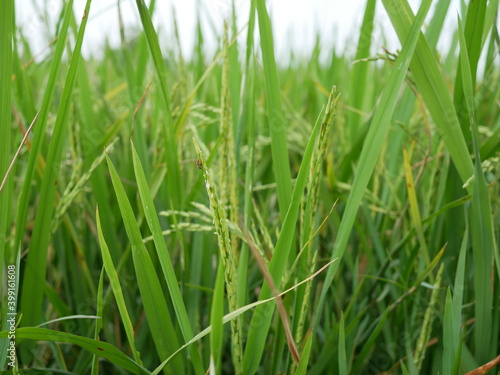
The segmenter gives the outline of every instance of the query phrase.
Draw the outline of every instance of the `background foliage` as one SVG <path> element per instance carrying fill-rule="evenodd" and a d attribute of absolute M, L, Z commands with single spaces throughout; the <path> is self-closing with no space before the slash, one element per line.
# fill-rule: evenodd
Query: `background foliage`
<path fill-rule="evenodd" d="M 498 251 L 500 149 L 498 0 L 463 2 L 449 50 L 438 52 L 436 47 L 450 0 L 423 0 L 415 17 L 406 0 L 367 0 L 355 59 L 319 40 L 307 60 L 291 53 L 288 61 L 275 61 L 271 21 L 264 0 L 248 2 L 248 22 L 243 30 L 236 30 L 235 11 L 219 34 L 220 48 L 213 56 L 206 52 L 200 24 L 196 44 L 189 59 L 181 55 L 178 40 L 160 40 L 151 20 L 155 2 L 135 1 L 142 27 L 133 38 L 126 39 L 122 25 L 120 47 L 105 46 L 102 58 L 84 58 L 81 53 L 91 1 L 82 9 L 73 8 L 73 0 L 66 1 L 43 59 L 35 57 L 24 33 L 15 27 L 14 0 L 3 0 L 0 23 L 0 243 L 3 281 L 9 265 L 17 265 L 17 367 L 14 373 L 167 373 L 308 374 L 462 374 L 489 364 L 473 373 L 485 373 L 499 363 L 500 301 L 500 259 Z M 376 6 L 385 8 L 401 43 L 401 50 L 370 53 Z M 7 290 L 3 288 L 0 367 L 8 369 Z M 319 56 L 327 50 L 327 64 Z"/>

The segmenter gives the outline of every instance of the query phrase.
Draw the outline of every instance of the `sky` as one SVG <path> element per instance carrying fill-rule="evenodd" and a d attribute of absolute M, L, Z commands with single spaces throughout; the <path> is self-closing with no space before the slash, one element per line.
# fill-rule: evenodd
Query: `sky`
<path fill-rule="evenodd" d="M 306 57 L 313 48 L 316 36 L 320 34 L 325 55 L 334 45 L 337 50 L 345 50 L 350 56 L 354 54 L 366 0 L 266 0 L 272 21 L 277 58 L 286 58 L 291 48 L 297 53 Z M 175 14 L 179 28 L 183 55 L 189 57 L 195 42 L 195 27 L 197 20 L 197 14 L 200 14 L 206 42 L 206 48 L 210 51 L 215 51 L 217 44 L 214 33 L 221 33 L 224 19 L 230 16 L 231 8 L 231 0 L 156 0 L 157 11 L 153 20 L 160 32 L 160 43 L 165 47 L 174 45 L 173 32 L 173 12 Z M 16 0 L 16 24 L 22 28 L 34 51 L 43 51 L 44 47 L 53 36 L 55 26 L 61 7 L 62 0 Z M 92 4 L 83 47 L 83 54 L 87 57 L 91 55 L 99 56 L 102 47 L 107 39 L 114 46 L 119 46 L 117 0 L 94 0 Z M 377 1 L 374 38 L 372 40 L 372 54 L 381 53 L 384 46 L 392 51 L 401 48 L 381 1 Z M 133 38 L 132 32 L 140 27 L 140 21 L 134 0 L 121 0 L 121 9 L 127 32 L 126 37 Z M 243 28 L 248 19 L 249 9 L 249 0 L 235 0 L 239 29 Z M 446 23 L 450 24 L 458 11 L 459 0 L 452 0 Z M 47 35 L 43 13 L 44 6 L 49 14 L 52 34 Z M 82 14 L 86 0 L 74 0 L 74 8 L 77 14 Z M 445 23 L 444 32 L 438 47 L 445 50 L 449 39 L 446 33 L 447 28 Z M 408 0 L 415 12 L 420 0 Z M 386 35 L 386 40 L 382 39 L 382 34 Z"/>

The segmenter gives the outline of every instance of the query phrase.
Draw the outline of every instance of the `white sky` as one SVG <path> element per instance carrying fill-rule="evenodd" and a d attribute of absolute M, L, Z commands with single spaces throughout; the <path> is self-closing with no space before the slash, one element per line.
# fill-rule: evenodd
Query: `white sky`
<path fill-rule="evenodd" d="M 366 0 L 266 0 L 273 23 L 275 46 L 279 60 L 287 57 L 290 46 L 295 51 L 306 56 L 311 52 L 317 32 L 321 36 L 322 44 L 326 54 L 334 45 L 337 50 L 345 48 L 350 55 L 354 54 Z M 193 48 L 195 37 L 196 13 L 201 14 L 205 40 L 209 50 L 215 50 L 214 30 L 221 34 L 223 20 L 230 15 L 231 0 L 157 0 L 157 10 L 155 14 L 154 21 L 161 31 L 161 43 L 163 47 L 169 45 L 174 46 L 172 19 L 172 8 L 175 10 L 184 55 L 189 56 Z M 56 19 L 60 11 L 62 0 L 16 0 L 16 10 L 17 24 L 21 26 L 35 53 L 42 50 L 49 38 L 53 36 Z M 107 38 L 115 46 L 119 44 L 117 8 L 117 0 L 93 0 L 83 48 L 84 55 L 97 54 Z M 382 4 L 378 0 L 375 27 L 375 37 L 372 42 L 372 54 L 380 53 L 383 46 L 393 50 L 401 48 Z M 141 24 L 134 0 L 122 0 L 122 13 L 128 30 L 133 30 Z M 249 9 L 249 0 L 235 0 L 238 20 L 240 28 L 247 22 Z M 51 18 L 51 35 L 46 35 L 45 21 L 41 17 L 43 7 L 46 7 Z M 452 0 L 448 15 L 448 22 L 456 17 L 459 0 Z M 75 0 L 76 14 L 82 14 L 86 0 Z M 447 35 L 441 37 L 440 45 L 446 51 Z M 414 10 L 421 0 L 409 0 Z M 382 30 L 387 37 L 387 42 L 382 41 Z M 128 38 L 133 37 L 129 31 Z"/>

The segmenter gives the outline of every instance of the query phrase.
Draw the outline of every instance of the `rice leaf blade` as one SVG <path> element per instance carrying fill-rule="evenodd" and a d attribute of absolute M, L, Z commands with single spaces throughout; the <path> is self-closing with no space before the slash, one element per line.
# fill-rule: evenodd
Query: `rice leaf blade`
<path fill-rule="evenodd" d="M 135 174 L 139 192 L 146 220 L 151 231 L 160 263 L 176 314 L 179 325 L 185 341 L 189 341 L 193 336 L 193 332 L 178 283 L 174 268 L 172 264 L 165 240 L 164 240 L 159 220 L 156 211 L 154 202 L 146 178 L 141 162 L 133 144 L 132 145 L 132 155 Z M 200 355 L 196 347 L 192 346 L 190 349 L 191 359 L 197 373 L 200 374 L 204 373 Z"/>
<path fill-rule="evenodd" d="M 474 332 L 476 356 L 479 363 L 487 363 L 495 354 L 492 348 L 492 316 L 493 294 L 491 282 L 491 275 L 493 270 L 492 257 L 497 251 L 493 226 L 490 201 L 485 179 L 482 169 L 479 148 L 478 134 L 474 104 L 473 80 L 464 32 L 460 19 L 458 19 L 459 31 L 461 70 L 464 96 L 467 108 L 468 120 L 471 126 L 471 133 L 475 157 L 475 167 L 473 185 L 471 216 L 471 223 L 474 265 L 474 286 L 476 301 L 475 306 L 475 315 L 476 323 Z"/>
<path fill-rule="evenodd" d="M 16 337 L 20 339 L 38 340 L 54 342 L 67 343 L 77 345 L 91 353 L 108 360 L 120 367 L 134 374 L 149 374 L 149 371 L 142 367 L 112 345 L 108 343 L 68 333 L 43 328 L 31 327 L 24 327 L 16 329 Z M 0 332 L 0 337 L 8 337 L 8 331 Z"/>
<path fill-rule="evenodd" d="M 473 166 L 458 119 L 452 99 L 435 57 L 423 35 L 420 35 L 410 67 L 417 86 L 428 109 L 441 135 L 463 182 L 467 181 L 473 173 Z M 406 40 L 409 30 L 414 19 L 413 13 L 406 0 L 382 0 L 400 41 Z"/>
<path fill-rule="evenodd" d="M 283 115 L 282 108 L 278 76 L 274 53 L 274 46 L 271 22 L 266 7 L 265 0 L 256 0 L 256 4 L 261 42 L 260 43 L 263 59 L 265 81 L 266 101 L 269 129 L 271 136 L 271 146 L 273 166 L 274 173 L 276 178 L 279 207 L 282 219 L 284 220 L 292 197 L 291 181 L 291 177 L 286 136 L 286 121 Z"/>
<path fill-rule="evenodd" d="M 0 145 L 0 179 L 3 180 L 8 171 L 11 155 L 10 156 L 11 138 L 11 98 L 13 63 L 13 56 L 12 45 L 14 30 L 14 0 L 8 0 L 3 3 L 2 11 L 0 15 L 0 134 L 2 134 L 2 139 Z M 6 235 L 9 224 L 8 222 L 9 214 L 9 204 L 12 192 L 11 183 L 8 182 L 3 191 L 0 191 L 0 258 L 2 266 L 0 270 L 0 279 L 3 279 L 4 264 L 7 239 Z M 7 357 L 7 349 L 10 341 L 6 339 L 0 339 L 0 368 L 3 368 Z M 2 308 L 3 313 L 0 314 L 1 328 L 6 327 L 7 313 L 7 309 L 3 299 L 0 304 Z"/>
<path fill-rule="evenodd" d="M 221 374 L 221 361 L 223 338 L 223 332 L 224 298 L 224 269 L 221 261 L 220 260 L 217 272 L 216 281 L 212 303 L 210 320 L 212 329 L 210 335 L 210 350 L 211 354 L 210 359 L 210 366 L 214 374 Z"/>
<path fill-rule="evenodd" d="M 295 231 L 295 225 L 297 220 L 300 203 L 307 180 L 308 171 L 313 150 L 319 129 L 319 116 L 308 142 L 294 188 L 291 202 L 282 227 L 269 267 L 269 271 L 273 278 L 275 283 L 279 288 L 292 243 Z M 274 310 L 274 303 L 266 306 L 259 306 L 253 314 L 244 353 L 243 364 L 244 374 L 254 374 L 257 369 L 264 350 L 265 341 L 269 328 Z M 269 286 L 265 282 L 259 296 L 259 301 L 269 298 L 272 295 Z M 255 324 L 258 320 L 259 324 Z"/>
<path fill-rule="evenodd" d="M 179 347 L 177 335 L 172 322 L 164 295 L 155 269 L 148 252 L 143 242 L 131 205 L 115 168 L 109 157 L 107 157 L 108 167 L 125 228 L 131 244 L 133 260 L 140 293 L 156 349 L 161 360 L 166 358 Z M 168 369 L 167 373 L 183 373 L 184 369 L 184 362 L 180 356 L 172 362 L 172 366 Z"/>
<path fill-rule="evenodd" d="M 165 153 L 166 160 L 169 177 L 167 181 L 170 196 L 172 197 L 171 201 L 176 209 L 183 200 L 183 195 L 178 183 L 181 179 L 175 135 L 175 130 L 173 126 L 170 100 L 167 85 L 168 72 L 165 65 L 160 48 L 158 39 L 158 35 L 155 30 L 152 22 L 150 13 L 144 1 L 145 0 L 136 0 L 136 4 L 139 12 L 143 28 L 150 50 L 157 76 L 157 80 L 159 84 L 163 108 L 166 112 L 164 121 L 165 148 L 170 151 Z"/>
<path fill-rule="evenodd" d="M 141 363 L 140 359 L 140 355 L 135 346 L 134 331 L 132 323 L 125 302 L 118 274 L 112 260 L 111 255 L 103 234 L 99 212 L 97 209 L 96 214 L 96 222 L 104 267 L 112 288 L 120 315 L 134 359 L 137 363 Z"/>
<path fill-rule="evenodd" d="M 363 195 L 370 179 L 382 147 L 383 142 L 389 126 L 389 121 L 396 106 L 398 94 L 403 84 L 404 79 L 416 46 L 420 30 L 430 5 L 431 1 L 424 1 L 421 6 L 400 54 L 381 97 L 379 105 L 376 110 L 362 149 L 351 192 L 348 198 L 344 214 L 340 226 L 332 253 L 331 259 L 343 256 Z M 317 311 L 321 311 L 327 293 L 340 263 L 336 262 L 329 269 L 325 278 Z M 316 318 L 316 325 L 319 320 Z"/>
<path fill-rule="evenodd" d="M 40 191 L 40 201 L 44 202 L 37 210 L 30 251 L 26 259 L 26 270 L 23 280 L 23 292 L 21 296 L 21 310 L 23 314 L 22 326 L 28 326 L 37 325 L 42 317 L 43 297 L 43 287 L 46 279 L 47 253 L 51 233 L 50 226 L 54 209 L 57 186 L 57 179 L 61 164 L 63 151 L 67 134 L 72 95 L 88 17 L 86 17 L 90 10 L 91 0 L 87 0 L 72 57 L 60 103 L 57 114 L 56 122 L 48 153 L 45 172 L 43 176 Z"/>

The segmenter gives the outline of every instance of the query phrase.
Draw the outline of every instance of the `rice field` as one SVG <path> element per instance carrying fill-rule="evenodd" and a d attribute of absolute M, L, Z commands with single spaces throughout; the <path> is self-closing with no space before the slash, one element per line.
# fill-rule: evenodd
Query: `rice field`
<path fill-rule="evenodd" d="M 436 49 L 450 5 L 450 0 L 422 0 L 414 14 L 406 0 L 366 0 L 355 57 L 319 39 L 307 59 L 292 50 L 286 60 L 275 53 L 272 22 L 266 0 L 247 1 L 245 27 L 239 30 L 234 10 L 217 34 L 219 49 L 207 53 L 203 29 L 198 19 L 196 43 L 188 58 L 181 53 L 179 33 L 167 41 L 154 26 L 155 2 L 133 1 L 142 28 L 125 33 L 119 2 L 112 14 L 120 19 L 120 46 L 104 45 L 101 57 L 84 57 L 82 52 L 92 0 L 82 10 L 67 0 L 55 24 L 46 26 L 51 39 L 40 58 L 14 20 L 19 1 L 2 0 L 0 16 L 0 272 L 2 283 L 0 349 L 0 370 L 14 374 L 431 374 L 500 374 L 500 256 L 498 246 L 500 227 L 500 81 L 498 0 L 461 1 L 461 13 L 453 17 L 452 41 L 445 51 Z M 398 50 L 374 50 L 375 7 L 383 8 L 390 20 L 400 44 Z"/>

